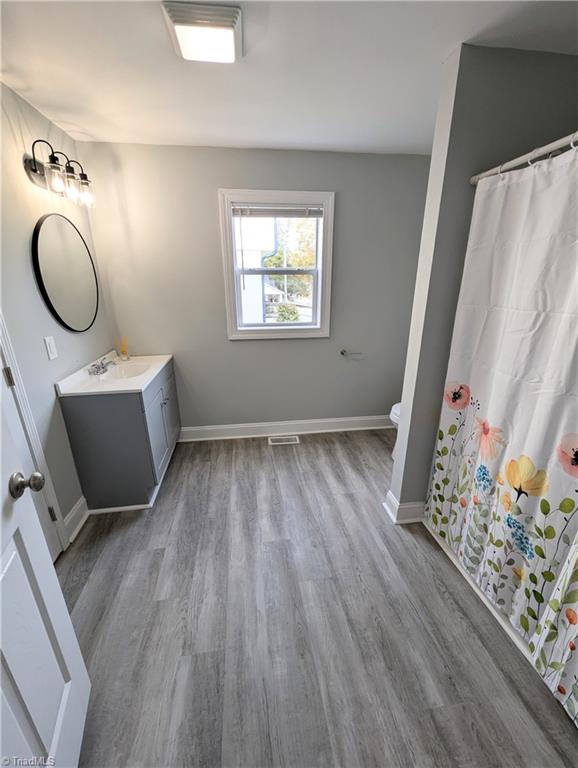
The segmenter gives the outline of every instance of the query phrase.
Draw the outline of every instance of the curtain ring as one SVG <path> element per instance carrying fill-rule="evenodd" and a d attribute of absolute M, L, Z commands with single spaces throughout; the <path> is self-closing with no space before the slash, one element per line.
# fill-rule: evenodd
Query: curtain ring
<path fill-rule="evenodd" d="M 578 137 L 578 132 L 572 136 L 572 137 L 570 141 L 570 146 L 573 150 L 574 149 L 576 148 L 575 141 Z"/>
<path fill-rule="evenodd" d="M 503 166 L 503 164 L 500 164 L 498 167 L 498 176 L 501 176 L 503 172 L 502 170 Z"/>
<path fill-rule="evenodd" d="M 534 165 L 535 161 L 534 159 L 535 155 L 535 150 L 533 150 L 530 155 L 530 157 L 527 162 L 528 166 L 532 167 Z"/>

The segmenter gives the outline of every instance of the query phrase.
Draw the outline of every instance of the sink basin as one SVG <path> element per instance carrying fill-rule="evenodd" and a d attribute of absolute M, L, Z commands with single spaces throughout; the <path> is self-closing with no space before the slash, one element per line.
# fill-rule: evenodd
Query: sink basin
<path fill-rule="evenodd" d="M 143 375 L 149 369 L 149 365 L 141 363 L 129 361 L 123 361 L 109 368 L 106 374 L 101 377 L 104 379 L 129 379 Z"/>
<path fill-rule="evenodd" d="M 104 356 L 90 363 L 56 383 L 56 390 L 59 397 L 97 394 L 102 395 L 121 393 L 136 393 L 143 392 L 168 362 L 172 359 L 172 355 L 158 355 L 134 356 L 126 361 L 122 361 L 114 349 Z M 95 362 L 114 362 L 103 375 L 91 375 L 89 371 Z"/>

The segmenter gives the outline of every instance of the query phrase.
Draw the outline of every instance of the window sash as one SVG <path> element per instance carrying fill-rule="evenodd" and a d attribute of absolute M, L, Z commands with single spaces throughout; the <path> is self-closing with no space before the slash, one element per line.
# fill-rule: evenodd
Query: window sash
<path fill-rule="evenodd" d="M 309 328 L 313 329 L 318 328 L 320 323 L 319 312 L 319 275 L 321 270 L 319 264 L 322 259 L 322 253 L 316 252 L 316 266 L 307 268 L 275 267 L 253 267 L 235 266 L 235 298 L 237 317 L 237 327 L 241 329 L 256 329 Z M 272 322 L 249 323 L 243 322 L 242 313 L 242 288 L 243 276 L 268 276 L 297 276 L 308 275 L 312 277 L 312 294 L 311 321 L 295 322 L 290 323 Z M 302 218 L 312 215 L 309 210 L 317 212 L 318 217 L 322 219 L 323 215 L 323 207 L 307 209 L 301 208 L 275 208 L 271 206 L 237 208 L 234 204 L 231 208 L 232 218 L 242 218 L 238 211 L 247 211 L 249 216 L 278 217 L 288 217 L 288 211 L 291 211 L 291 216 Z"/>
<path fill-rule="evenodd" d="M 317 276 L 320 271 L 318 268 L 287 268 L 281 267 L 277 268 L 252 268 L 236 267 L 235 271 L 240 274 L 251 275 L 265 275 L 269 274 L 278 275 L 312 275 Z"/>
<path fill-rule="evenodd" d="M 320 327 L 319 304 L 319 270 L 315 269 L 300 270 L 292 269 L 251 269 L 235 269 L 235 293 L 237 324 L 238 329 L 275 329 L 308 328 L 315 329 Z M 274 323 L 276 322 L 244 323 L 242 317 L 242 276 L 250 274 L 259 275 L 308 274 L 312 275 L 312 321 L 310 322 Z"/>
<path fill-rule="evenodd" d="M 233 255 L 234 259 L 233 266 L 235 270 L 258 269 L 263 269 L 267 271 L 296 269 L 289 267 L 276 267 L 246 268 L 244 265 L 244 250 L 242 246 L 242 234 L 239 241 L 237 241 L 236 222 L 242 227 L 242 220 L 244 217 L 240 216 L 235 213 L 235 203 L 230 208 L 231 214 Z M 315 237 L 315 265 L 311 267 L 303 268 L 298 269 L 316 270 L 320 270 L 323 259 L 323 236 L 322 232 L 323 224 L 323 216 L 324 208 L 315 206 L 312 210 L 316 210 L 320 212 L 319 220 L 316 226 Z M 280 218 L 279 213 L 281 209 L 268 207 L 262 217 L 271 218 Z M 306 209 L 295 208 L 291 210 L 297 211 L 296 218 L 307 218 L 302 212 Z M 238 264 L 239 253 L 240 255 L 240 264 Z M 259 274 L 257 271 L 253 274 Z"/>

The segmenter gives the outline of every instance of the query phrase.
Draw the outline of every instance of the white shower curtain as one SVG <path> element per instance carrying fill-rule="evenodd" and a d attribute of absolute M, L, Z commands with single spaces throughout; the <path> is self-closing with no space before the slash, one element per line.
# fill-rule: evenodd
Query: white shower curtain
<path fill-rule="evenodd" d="M 426 508 L 427 525 L 449 545 L 485 595 L 505 615 L 527 643 L 535 667 L 576 724 L 578 710 L 578 149 L 520 170 L 485 179 L 478 184 L 453 335 L 448 374 Z"/>

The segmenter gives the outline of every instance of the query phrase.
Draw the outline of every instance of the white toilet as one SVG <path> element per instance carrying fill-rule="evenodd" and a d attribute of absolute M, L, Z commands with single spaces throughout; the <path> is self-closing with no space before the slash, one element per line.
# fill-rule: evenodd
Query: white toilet
<path fill-rule="evenodd" d="M 401 402 L 400 402 L 393 405 L 390 412 L 389 417 L 397 429 L 399 424 L 401 413 Z M 392 454 L 394 461 L 396 457 L 396 444 L 393 449 Z"/>

